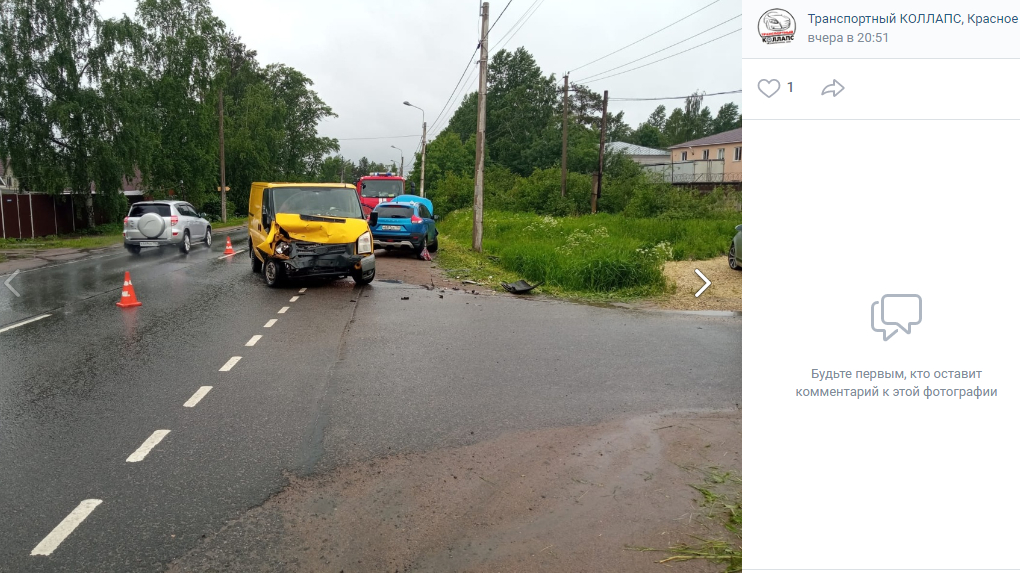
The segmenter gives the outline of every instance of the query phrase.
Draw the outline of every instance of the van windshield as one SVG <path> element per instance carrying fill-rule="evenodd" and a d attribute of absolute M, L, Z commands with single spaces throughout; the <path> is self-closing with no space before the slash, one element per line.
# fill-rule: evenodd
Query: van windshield
<path fill-rule="evenodd" d="M 403 193 L 403 181 L 394 179 L 381 179 L 375 180 L 367 179 L 361 181 L 361 193 L 364 198 L 393 198 Z"/>
<path fill-rule="evenodd" d="M 272 188 L 272 196 L 275 214 L 285 213 L 312 216 L 319 216 L 341 218 L 364 218 L 355 188 L 292 187 Z"/>

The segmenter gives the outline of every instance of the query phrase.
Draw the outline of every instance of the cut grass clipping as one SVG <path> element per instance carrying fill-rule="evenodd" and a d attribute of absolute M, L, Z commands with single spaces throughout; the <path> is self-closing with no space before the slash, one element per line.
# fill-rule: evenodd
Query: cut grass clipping
<path fill-rule="evenodd" d="M 709 219 L 632 218 L 621 215 L 602 214 L 573 217 L 554 217 L 523 213 L 486 211 L 483 249 L 485 254 L 497 257 L 499 267 L 533 283 L 540 282 L 570 292 L 605 294 L 614 293 L 637 296 L 662 293 L 668 283 L 662 273 L 662 264 L 668 260 L 703 259 L 725 254 L 740 221 L 740 214 L 735 214 Z M 465 247 L 471 246 L 472 214 L 469 209 L 450 213 L 441 224 L 441 232 L 447 238 Z"/>
<path fill-rule="evenodd" d="M 663 549 L 643 547 L 628 547 L 628 550 L 662 552 L 671 555 L 656 563 L 666 563 L 702 560 L 724 565 L 723 573 L 736 573 L 742 570 L 742 549 L 739 544 L 742 533 L 741 479 L 728 472 L 721 472 L 717 467 L 711 467 L 706 470 L 701 470 L 705 477 L 704 482 L 700 484 L 691 484 L 692 488 L 699 492 L 702 496 L 700 504 L 706 511 L 705 516 L 722 524 L 736 538 L 736 545 L 729 540 L 715 539 L 707 539 L 691 536 L 701 543 L 695 544 L 676 544 Z"/>

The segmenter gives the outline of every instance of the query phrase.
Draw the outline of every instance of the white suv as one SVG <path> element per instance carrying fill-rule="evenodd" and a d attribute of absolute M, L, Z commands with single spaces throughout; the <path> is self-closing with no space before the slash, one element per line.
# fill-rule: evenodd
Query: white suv
<path fill-rule="evenodd" d="M 126 218 L 124 218 L 124 247 L 134 254 L 138 254 L 143 247 L 158 247 L 166 245 L 177 245 L 184 254 L 190 252 L 193 242 L 199 237 L 207 246 L 211 246 L 212 238 L 210 222 L 197 212 L 191 204 L 181 201 L 146 201 L 133 204 Z"/>

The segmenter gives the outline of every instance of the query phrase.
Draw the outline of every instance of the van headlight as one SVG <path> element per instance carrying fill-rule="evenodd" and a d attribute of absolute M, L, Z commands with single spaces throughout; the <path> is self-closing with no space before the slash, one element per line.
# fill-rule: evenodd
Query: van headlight
<path fill-rule="evenodd" d="M 285 256 L 289 256 L 293 250 L 292 245 L 288 242 L 282 241 L 277 244 L 275 248 L 276 254 Z"/>
<path fill-rule="evenodd" d="M 372 236 L 370 232 L 365 232 L 358 238 L 357 243 L 357 254 L 372 254 L 373 243 Z"/>

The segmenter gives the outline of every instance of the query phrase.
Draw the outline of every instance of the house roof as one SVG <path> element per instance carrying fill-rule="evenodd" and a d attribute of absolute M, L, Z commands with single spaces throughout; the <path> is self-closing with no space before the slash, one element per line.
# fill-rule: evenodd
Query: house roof
<path fill-rule="evenodd" d="M 705 146 L 726 144 L 733 143 L 740 143 L 742 140 L 742 127 L 732 130 L 674 145 L 669 147 L 669 149 Z"/>
<path fill-rule="evenodd" d="M 636 156 L 640 155 L 645 156 L 658 156 L 669 155 L 668 151 L 660 149 L 641 146 L 624 142 L 619 141 L 615 142 L 607 142 L 606 147 L 608 151 L 629 155 Z"/>

